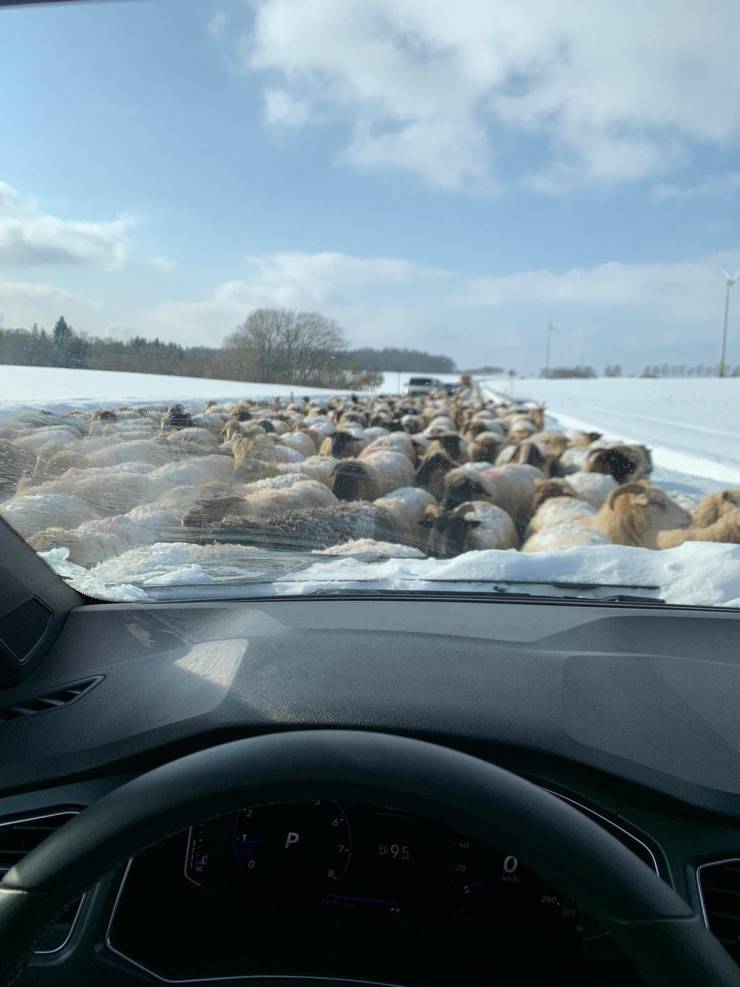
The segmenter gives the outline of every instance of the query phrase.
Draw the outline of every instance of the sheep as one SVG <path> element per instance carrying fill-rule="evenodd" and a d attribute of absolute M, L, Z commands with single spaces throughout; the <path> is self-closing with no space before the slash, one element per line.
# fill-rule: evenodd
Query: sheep
<path fill-rule="evenodd" d="M 341 428 L 323 440 L 319 448 L 319 455 L 330 456 L 336 459 L 345 459 L 356 458 L 365 447 L 369 444 L 369 440 L 363 432 L 353 429 Z"/>
<path fill-rule="evenodd" d="M 286 483 L 289 477 L 274 478 L 277 484 L 268 480 L 246 485 L 233 494 L 200 502 L 182 516 L 182 527 L 209 527 L 229 515 L 233 520 L 240 517 L 252 519 L 273 515 L 282 515 L 289 511 L 331 507 L 338 503 L 337 499 L 327 487 L 315 481 L 297 476 L 297 483 Z"/>
<path fill-rule="evenodd" d="M 128 462 L 144 462 L 154 466 L 161 466 L 173 460 L 173 451 L 167 446 L 152 439 L 133 440 L 110 444 L 106 447 L 90 453 L 87 458 L 91 466 L 112 466 Z"/>
<path fill-rule="evenodd" d="M 549 499 L 540 504 L 529 523 L 526 535 L 530 536 L 540 530 L 575 523 L 588 523 L 596 514 L 595 508 L 578 498 L 566 496 L 562 496 Z"/>
<path fill-rule="evenodd" d="M 12 495 L 15 491 L 19 480 L 24 474 L 30 474 L 35 468 L 37 457 L 33 451 L 21 447 L 11 441 L 0 439 L 0 496 Z"/>
<path fill-rule="evenodd" d="M 407 456 L 412 465 L 416 465 L 416 451 L 413 443 L 411 439 L 405 432 L 399 431 L 388 433 L 372 440 L 359 454 L 359 458 L 365 458 L 376 450 L 381 449 L 400 452 Z"/>
<path fill-rule="evenodd" d="M 469 456 L 471 461 L 485 461 L 490 463 L 494 462 L 501 448 L 503 437 L 499 432 L 495 431 L 482 430 L 478 432 L 470 443 L 469 448 Z"/>
<path fill-rule="evenodd" d="M 538 427 L 529 417 L 521 416 L 517 416 L 512 419 L 509 427 L 508 436 L 512 441 L 517 442 L 529 438 L 538 431 Z"/>
<path fill-rule="evenodd" d="M 191 445 L 204 449 L 211 449 L 219 445 L 219 439 L 213 431 L 203 427 L 191 426 L 171 431 L 167 437 L 167 441 L 179 444 L 186 446 Z"/>
<path fill-rule="evenodd" d="M 740 507 L 740 489 L 732 488 L 713 493 L 704 497 L 692 512 L 692 527 L 700 528 L 709 526 L 713 524 L 726 514 Z"/>
<path fill-rule="evenodd" d="M 536 512 L 540 505 L 552 498 L 564 497 L 577 498 L 578 494 L 569 481 L 563 478 L 553 478 L 551 477 L 543 480 L 536 480 L 531 506 L 533 514 Z"/>
<path fill-rule="evenodd" d="M 630 545 L 654 549 L 658 547 L 657 539 L 659 532 L 670 529 L 689 528 L 692 519 L 690 513 L 674 502 L 659 488 L 637 483 L 620 486 L 612 492 L 592 520 L 592 526 L 614 544 Z"/>
<path fill-rule="evenodd" d="M 531 434 L 530 440 L 537 445 L 544 454 L 549 455 L 556 458 L 562 455 L 569 445 L 569 441 L 565 433 L 552 430 L 543 430 Z"/>
<path fill-rule="evenodd" d="M 26 538 L 48 527 L 54 523 L 60 526 L 74 528 L 84 521 L 89 520 L 92 515 L 98 517 L 82 497 L 69 493 L 40 493 L 17 497 L 5 502 L 0 510 L 3 518 L 9 524 L 21 535 Z"/>
<path fill-rule="evenodd" d="M 617 483 L 613 477 L 608 474 L 583 472 L 577 472 L 568 475 L 568 483 L 580 498 L 598 509 L 606 499 L 617 487 Z"/>
<path fill-rule="evenodd" d="M 544 528 L 530 536 L 524 543 L 521 550 L 523 553 L 558 552 L 576 547 L 586 547 L 594 545 L 604 545 L 609 543 L 608 538 L 600 532 L 589 526 L 571 523 L 552 527 Z"/>
<path fill-rule="evenodd" d="M 390 513 L 371 504 L 341 503 L 334 506 L 308 510 L 288 511 L 278 516 L 247 518 L 226 516 L 208 532 L 209 538 L 226 538 L 230 541 L 261 546 L 273 550 L 324 549 L 361 538 L 376 541 L 403 544 L 403 533 Z"/>
<path fill-rule="evenodd" d="M 175 404 L 166 409 L 160 420 L 160 426 L 162 430 L 170 428 L 178 429 L 180 428 L 193 427 L 193 420 L 189 412 L 186 411 L 181 404 Z"/>
<path fill-rule="evenodd" d="M 418 523 L 429 530 L 428 550 L 431 555 L 442 558 L 450 558 L 466 551 L 494 549 L 512 549 L 517 547 L 518 541 L 517 533 L 509 514 L 500 508 L 486 501 L 466 502 L 448 510 L 431 505 L 426 509 L 424 518 Z"/>
<path fill-rule="evenodd" d="M 87 520 L 75 528 L 49 527 L 30 537 L 28 542 L 38 553 L 63 546 L 69 550 L 69 561 L 84 566 L 90 566 L 106 560 L 132 548 L 145 546 L 159 541 L 176 540 L 180 532 L 179 523 L 180 509 L 155 506 L 140 506 L 125 514 L 98 520 Z"/>
<path fill-rule="evenodd" d="M 445 478 L 445 490 L 442 502 L 443 507 L 449 509 L 456 507 L 465 502 L 475 500 L 485 500 L 500 507 L 508 513 L 516 523 L 524 523 L 529 519 L 535 486 L 535 480 L 544 478 L 542 472 L 528 465 L 509 465 L 484 469 L 476 469 L 481 464 L 466 464 L 449 472 Z"/>
<path fill-rule="evenodd" d="M 68 427 L 47 427 L 36 430 L 29 435 L 17 437 L 14 444 L 20 448 L 38 454 L 42 452 L 46 455 L 50 455 L 72 443 L 80 442 L 80 433 Z"/>
<path fill-rule="evenodd" d="M 527 464 L 538 468 L 548 476 L 556 458 L 550 453 L 543 452 L 535 442 L 526 440 L 516 444 L 506 445 L 501 448 L 495 460 L 495 465 L 500 466 L 508 464 Z"/>
<path fill-rule="evenodd" d="M 304 458 L 302 454 L 295 449 L 277 442 L 257 426 L 251 426 L 250 434 L 235 435 L 231 440 L 231 446 L 235 465 L 238 466 L 244 459 L 256 459 L 266 462 L 280 462 L 284 463 L 301 462 Z"/>
<path fill-rule="evenodd" d="M 442 449 L 425 455 L 415 474 L 415 485 L 425 490 L 434 496 L 436 500 L 441 500 L 445 491 L 445 479 L 448 474 L 459 465 Z"/>
<path fill-rule="evenodd" d="M 436 504 L 435 498 L 429 493 L 421 488 L 408 486 L 396 489 L 374 501 L 374 506 L 385 510 L 394 517 L 400 529 L 407 535 L 406 544 L 415 544 L 420 540 L 419 525 L 428 507 Z"/>
<path fill-rule="evenodd" d="M 616 445 L 600 448 L 593 448 L 588 452 L 585 463 L 581 467 L 584 471 L 602 473 L 611 475 L 618 484 L 629 484 L 649 476 L 652 470 L 652 459 L 649 450 L 643 445 Z"/>
<path fill-rule="evenodd" d="M 400 487 L 411 486 L 414 482 L 414 471 L 407 457 L 402 453 L 381 449 L 366 458 L 360 459 L 340 459 L 335 466 L 332 483 L 332 490 L 339 500 L 365 500 L 372 501 Z"/>
<path fill-rule="evenodd" d="M 310 457 L 315 455 L 317 451 L 316 444 L 313 437 L 308 431 L 298 430 L 280 436 L 280 443 L 296 450 L 305 457 Z"/>
<path fill-rule="evenodd" d="M 740 544 L 740 509 L 736 507 L 720 515 L 717 520 L 705 526 L 692 526 L 685 529 L 659 531 L 657 538 L 657 547 L 663 549 L 676 547 L 688 541 L 715 542 L 734 544 Z"/>
<path fill-rule="evenodd" d="M 438 451 L 443 451 L 453 460 L 458 464 L 469 460 L 469 441 L 455 432 L 438 432 L 433 435 L 432 440 L 427 447 L 426 454 L 431 454 Z"/>

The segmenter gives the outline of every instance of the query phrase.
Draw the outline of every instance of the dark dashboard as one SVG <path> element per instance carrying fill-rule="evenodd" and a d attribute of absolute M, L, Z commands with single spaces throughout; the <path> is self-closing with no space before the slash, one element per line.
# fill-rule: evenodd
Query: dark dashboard
<path fill-rule="evenodd" d="M 300 727 L 371 729 L 430 739 L 502 765 L 579 805 L 711 920 L 720 915 L 724 945 L 740 954 L 739 866 L 734 875 L 719 863 L 740 857 L 740 717 L 740 620 L 736 614 L 654 608 L 462 600 L 458 597 L 432 600 L 279 600 L 241 603 L 87 606 L 72 612 L 56 646 L 23 683 L 1 694 L 0 823 L 82 808 L 140 772 L 188 752 L 236 738 Z M 279 976 L 339 978 L 404 985 L 555 983 L 638 984 L 614 944 L 592 920 L 503 846 L 494 853 L 462 834 L 382 804 L 317 801 L 241 808 L 154 846 L 88 893 L 53 950 L 38 954 L 25 978 L 38 987 L 105 982 L 107 986 L 229 977 L 267 984 Z M 27 715 L 1 715 L 66 689 L 70 699 Z"/>
<path fill-rule="evenodd" d="M 451 983 L 489 984 L 492 970 L 517 965 L 531 975 L 539 964 L 520 954 L 538 944 L 544 966 L 537 972 L 553 974 L 561 962 L 573 977 L 598 970 L 603 983 L 635 983 L 613 943 L 574 903 L 543 881 L 513 854 L 489 850 L 467 835 L 388 807 L 317 800 L 246 808 L 192 828 L 136 858 L 126 871 L 107 931 L 107 945 L 120 956 L 165 979 L 298 974 L 432 985 Z M 658 867 L 653 850 L 626 831 L 602 821 L 651 867 Z"/>

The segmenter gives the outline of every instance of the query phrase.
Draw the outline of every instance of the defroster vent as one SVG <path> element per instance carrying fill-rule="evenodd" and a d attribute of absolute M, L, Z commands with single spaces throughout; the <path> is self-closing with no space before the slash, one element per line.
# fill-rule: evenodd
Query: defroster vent
<path fill-rule="evenodd" d="M 60 810 L 55 812 L 41 813 L 4 821 L 0 819 L 0 879 L 27 854 L 36 847 L 52 833 L 77 815 L 77 810 Z M 70 937 L 82 900 L 80 899 L 67 909 L 46 931 L 36 950 L 39 953 L 52 953 L 62 949 Z"/>
<path fill-rule="evenodd" d="M 740 858 L 733 858 L 705 864 L 698 868 L 697 875 L 705 921 L 711 931 L 725 947 L 732 957 L 740 964 Z"/>
<path fill-rule="evenodd" d="M 96 676 L 91 678 L 72 683 L 47 692 L 41 695 L 19 701 L 9 706 L 0 708 L 0 721 L 14 720 L 18 718 L 52 710 L 67 705 L 83 696 L 102 680 L 102 676 Z"/>

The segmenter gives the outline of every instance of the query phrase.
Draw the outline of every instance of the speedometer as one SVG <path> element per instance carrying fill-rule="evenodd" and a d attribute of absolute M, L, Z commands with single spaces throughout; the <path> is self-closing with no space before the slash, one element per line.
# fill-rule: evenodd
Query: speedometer
<path fill-rule="evenodd" d="M 285 903 L 315 899 L 340 883 L 350 863 L 352 850 L 350 827 L 344 810 L 334 801 L 309 802 L 249 807 L 227 817 L 192 828 L 186 863 L 186 877 L 209 890 L 225 891 L 256 902 L 277 901 Z"/>

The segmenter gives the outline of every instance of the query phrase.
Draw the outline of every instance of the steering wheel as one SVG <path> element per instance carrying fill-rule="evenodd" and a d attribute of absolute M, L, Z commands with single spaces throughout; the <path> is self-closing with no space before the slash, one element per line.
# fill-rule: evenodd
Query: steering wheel
<path fill-rule="evenodd" d="M 504 846 L 595 917 L 616 938 L 650 987 L 740 987 L 740 970 L 686 902 L 622 844 L 572 806 L 514 774 L 469 755 L 430 743 L 386 734 L 343 730 L 313 730 L 272 734 L 236 741 L 185 756 L 155 769 L 114 790 L 59 829 L 8 872 L 0 886 L 0 983 L 9 984 L 21 974 L 47 925 L 96 881 L 137 853 L 195 824 L 250 804 L 321 798 L 388 804 L 467 833 L 489 846 Z"/>

